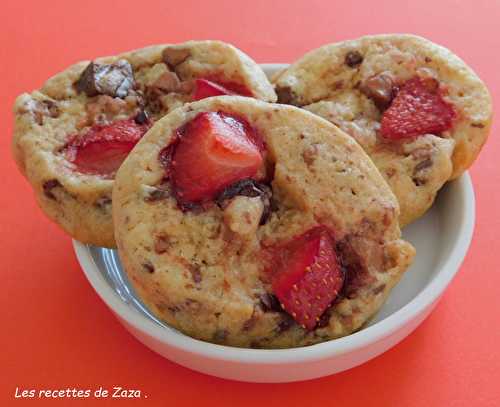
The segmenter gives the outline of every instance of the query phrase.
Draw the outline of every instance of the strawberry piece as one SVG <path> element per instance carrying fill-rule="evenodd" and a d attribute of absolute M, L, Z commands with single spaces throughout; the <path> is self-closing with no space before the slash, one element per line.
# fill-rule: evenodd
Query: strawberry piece
<path fill-rule="evenodd" d="M 343 284 L 344 276 L 334 248 L 334 240 L 329 230 L 323 226 L 317 226 L 278 249 L 274 259 L 274 267 L 276 271 L 273 280 L 272 287 L 282 306 L 296 321 L 306 329 L 311 330 L 315 328 L 321 316 L 335 299 Z"/>
<path fill-rule="evenodd" d="M 262 150 L 256 141 L 257 137 L 254 131 L 247 122 L 242 119 L 219 112 L 204 112 L 199 114 L 180 131 L 180 136 L 171 160 L 170 176 L 178 202 L 182 204 L 188 204 L 197 203 L 214 199 L 218 193 L 231 184 L 241 179 L 254 177 L 263 164 Z"/>
<path fill-rule="evenodd" d="M 443 99 L 436 81 L 423 79 L 418 76 L 407 81 L 401 88 L 397 95 L 388 109 L 384 112 L 381 123 L 381 133 L 383 137 L 394 140 L 413 137 L 426 134 L 437 134 L 442 132 L 451 128 L 456 115 L 454 107 Z"/>
<path fill-rule="evenodd" d="M 237 95 L 253 97 L 253 94 L 251 90 L 247 88 L 244 84 L 237 82 L 232 81 L 228 81 L 219 75 L 212 75 L 204 77 L 207 80 L 216 83 L 220 85 L 233 94 L 237 94 Z"/>
<path fill-rule="evenodd" d="M 114 122 L 108 125 L 95 125 L 88 130 L 85 134 L 76 136 L 70 139 L 66 146 L 66 152 L 68 160 L 74 163 L 79 172 L 87 174 L 93 174 L 111 177 L 118 169 L 129 153 L 150 127 L 149 123 L 138 124 L 132 119 L 127 119 Z"/>
<path fill-rule="evenodd" d="M 195 84 L 195 89 L 193 97 L 194 100 L 200 100 L 208 97 L 226 95 L 232 95 L 236 94 L 227 89 L 223 86 L 217 83 L 210 81 L 206 79 L 196 79 Z"/>

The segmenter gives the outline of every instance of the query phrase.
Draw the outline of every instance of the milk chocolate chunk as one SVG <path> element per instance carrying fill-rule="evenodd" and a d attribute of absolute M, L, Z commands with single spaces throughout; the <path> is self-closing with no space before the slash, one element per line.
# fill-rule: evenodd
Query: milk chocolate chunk
<path fill-rule="evenodd" d="M 88 96 L 105 95 L 113 97 L 125 98 L 133 87 L 135 83 L 132 68 L 128 61 L 121 59 L 114 63 L 110 64 L 100 64 L 91 62 L 83 72 L 80 78 L 76 83 L 76 87 L 79 92 L 85 92 Z"/>

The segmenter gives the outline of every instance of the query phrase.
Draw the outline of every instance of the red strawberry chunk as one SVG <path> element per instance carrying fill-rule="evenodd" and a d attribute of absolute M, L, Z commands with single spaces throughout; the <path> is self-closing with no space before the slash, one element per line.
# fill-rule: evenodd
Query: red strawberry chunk
<path fill-rule="evenodd" d="M 118 169 L 129 153 L 150 127 L 148 123 L 142 124 L 138 124 L 132 119 L 127 119 L 114 122 L 108 125 L 95 125 L 88 130 L 85 134 L 72 137 L 65 147 L 67 159 L 75 164 L 77 170 L 82 173 L 106 176 L 112 176 Z"/>
<path fill-rule="evenodd" d="M 194 100 L 200 100 L 208 97 L 226 95 L 232 95 L 236 94 L 227 89 L 223 86 L 217 83 L 210 81 L 206 79 L 196 79 L 195 84 L 195 89 L 193 97 Z"/>
<path fill-rule="evenodd" d="M 314 329 L 321 316 L 335 299 L 343 284 L 344 276 L 335 251 L 333 238 L 329 230 L 323 226 L 317 226 L 278 249 L 275 258 L 276 273 L 272 285 L 275 294 L 281 302 L 283 308 L 301 325 L 306 329 L 310 330 Z"/>
<path fill-rule="evenodd" d="M 389 108 L 384 112 L 381 123 L 381 133 L 383 137 L 394 140 L 413 137 L 426 134 L 438 134 L 451 128 L 456 117 L 456 113 L 454 107 L 449 103 L 443 99 L 442 95 L 439 91 L 439 86 L 430 86 L 428 81 L 419 77 L 416 77 L 409 80 L 403 85 Z"/>
<path fill-rule="evenodd" d="M 211 200 L 227 186 L 241 179 L 254 177 L 263 164 L 263 159 L 260 147 L 256 141 L 257 137 L 253 129 L 242 119 L 219 112 L 204 112 L 199 114 L 180 131 L 180 138 L 176 146 L 171 161 L 170 176 L 178 202 L 182 204 L 191 204 Z"/>

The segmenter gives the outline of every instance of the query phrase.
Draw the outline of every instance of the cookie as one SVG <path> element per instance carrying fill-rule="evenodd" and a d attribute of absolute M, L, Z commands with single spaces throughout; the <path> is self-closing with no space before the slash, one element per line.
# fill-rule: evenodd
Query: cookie
<path fill-rule="evenodd" d="M 394 34 L 369 36 L 324 46 L 308 53 L 294 63 L 274 80 L 279 102 L 300 106 L 331 121 L 356 139 L 373 160 L 399 200 L 401 211 L 401 225 L 407 224 L 418 218 L 432 205 L 437 193 L 446 181 L 459 177 L 475 160 L 487 138 L 491 123 L 492 110 L 489 92 L 477 75 L 460 59 L 448 50 L 425 39 L 411 35 Z"/>
<path fill-rule="evenodd" d="M 115 247 L 111 214 L 111 194 L 114 176 L 122 161 L 151 125 L 166 113 L 190 101 L 221 94 L 239 94 L 273 102 L 276 98 L 275 92 L 260 67 L 246 55 L 231 45 L 216 41 L 191 41 L 182 44 L 153 46 L 115 56 L 80 62 L 51 78 L 38 90 L 20 95 L 15 102 L 15 127 L 13 141 L 13 153 L 18 166 L 33 187 L 38 203 L 44 212 L 74 238 L 82 242 L 107 247 Z"/>
<path fill-rule="evenodd" d="M 415 249 L 401 238 L 398 222 L 399 208 L 395 197 L 369 158 L 354 140 L 329 122 L 303 109 L 234 96 L 222 96 L 191 103 L 166 115 L 149 130 L 117 172 L 113 194 L 113 215 L 117 245 L 122 264 L 138 295 L 158 318 L 187 335 L 207 341 L 240 347 L 281 348 L 308 345 L 347 335 L 359 329 L 381 306 L 412 260 Z"/>

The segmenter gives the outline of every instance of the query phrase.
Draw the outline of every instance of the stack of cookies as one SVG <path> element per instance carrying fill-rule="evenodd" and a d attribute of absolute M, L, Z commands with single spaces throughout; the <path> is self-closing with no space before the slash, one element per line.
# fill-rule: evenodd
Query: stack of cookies
<path fill-rule="evenodd" d="M 118 249 L 125 271 L 138 295 L 157 317 L 191 337 L 226 345 L 259 348 L 282 348 L 308 345 L 344 336 L 362 328 L 383 304 L 416 255 L 412 245 L 401 239 L 400 228 L 426 213 L 444 183 L 458 177 L 473 163 L 488 135 L 492 112 L 489 92 L 473 71 L 451 52 L 424 39 L 409 35 L 378 35 L 327 45 L 308 53 L 269 81 L 255 61 L 233 46 L 217 41 L 191 41 L 183 44 L 154 46 L 116 56 L 81 62 L 48 80 L 41 89 L 18 97 L 15 106 L 14 158 L 33 187 L 41 209 L 70 235 L 83 243 Z"/>

